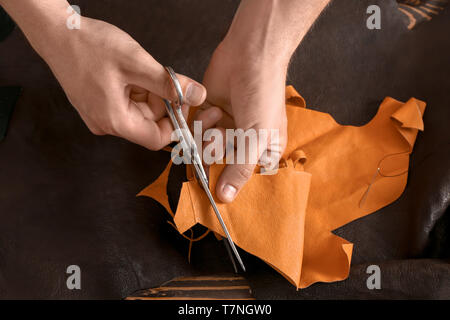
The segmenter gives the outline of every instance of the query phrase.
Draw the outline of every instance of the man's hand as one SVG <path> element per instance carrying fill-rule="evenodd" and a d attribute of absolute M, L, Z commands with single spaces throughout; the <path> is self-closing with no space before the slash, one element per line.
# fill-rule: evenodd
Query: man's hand
<path fill-rule="evenodd" d="M 117 28 L 104 22 L 83 17 L 82 26 L 79 32 L 69 37 L 68 43 L 64 47 L 63 52 L 49 52 L 46 59 L 69 99 L 93 134 L 109 134 L 121 137 L 152 150 L 159 150 L 171 142 L 172 124 L 167 116 L 164 104 L 161 98 L 176 100 L 176 93 L 164 68 L 134 40 L 129 35 Z M 202 85 L 182 75 L 177 75 L 186 97 L 186 104 L 183 111 L 187 114 L 188 105 L 200 105 L 206 97 L 206 90 Z"/>
<path fill-rule="evenodd" d="M 239 128 L 245 131 L 253 129 L 258 136 L 258 145 L 263 147 L 259 150 L 248 149 L 258 147 L 242 141 L 234 148 L 245 148 L 247 155 L 244 163 L 237 163 L 229 165 L 225 168 L 216 186 L 216 194 L 222 202 L 231 202 L 253 173 L 256 164 L 264 152 L 269 155 L 272 163 L 278 163 L 287 142 L 287 129 L 285 103 L 286 62 L 265 60 L 264 57 L 251 55 L 245 56 L 239 48 L 228 47 L 228 44 L 222 43 L 214 53 L 204 78 L 204 84 L 208 90 L 208 97 L 205 103 L 206 110 L 199 114 L 197 118 L 205 118 L 204 113 L 208 112 L 212 106 L 219 106 L 225 111 L 223 117 L 216 125 L 220 128 Z M 278 140 L 274 141 L 270 140 L 271 130 L 278 130 Z M 259 129 L 267 130 L 267 135 L 259 135 Z"/>
<path fill-rule="evenodd" d="M 198 114 L 197 119 L 207 118 L 205 114 L 211 106 L 219 106 L 231 116 L 233 121 L 225 114 L 217 126 L 226 128 L 255 129 L 257 134 L 259 129 L 266 129 L 267 135 L 259 137 L 258 145 L 252 147 L 259 149 L 255 152 L 246 146 L 246 151 L 250 151 L 244 164 L 229 164 L 222 173 L 216 185 L 216 194 L 222 202 L 231 202 L 251 176 L 258 161 L 261 165 L 261 156 L 266 156 L 262 164 L 278 162 L 282 155 L 287 142 L 287 123 L 285 105 L 285 86 L 287 69 L 291 56 L 309 29 L 329 0 L 282 0 L 242 0 L 229 31 L 225 38 L 216 50 L 205 74 L 204 83 L 209 93 L 202 112 Z M 271 141 L 270 130 L 278 130 L 278 140 Z"/>
<path fill-rule="evenodd" d="M 63 88 L 68 98 L 92 132 L 99 135 L 109 134 L 121 137 L 152 150 L 158 150 L 170 143 L 173 129 L 170 121 L 166 114 L 165 107 L 161 98 L 176 100 L 175 91 L 164 68 L 132 38 L 126 33 L 114 26 L 102 21 L 81 17 L 80 30 L 69 30 L 66 25 L 68 3 L 64 1 L 44 0 L 10 1 L 0 0 L 8 11 L 18 23 L 35 49 L 48 64 Z M 205 100 L 206 90 L 202 85 L 182 75 L 178 75 L 187 103 L 182 109 L 187 115 L 188 105 L 199 105 Z"/>

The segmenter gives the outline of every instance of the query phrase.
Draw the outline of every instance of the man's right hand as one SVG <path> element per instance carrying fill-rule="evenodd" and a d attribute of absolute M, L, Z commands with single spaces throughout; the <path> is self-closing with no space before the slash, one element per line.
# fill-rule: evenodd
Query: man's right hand
<path fill-rule="evenodd" d="M 57 50 L 45 50 L 43 55 L 73 105 L 78 111 L 81 117 L 92 132 L 99 135 L 109 134 L 121 137 L 152 150 L 158 150 L 170 143 L 173 129 L 162 99 L 175 100 L 177 96 L 167 73 L 163 67 L 133 39 L 126 33 L 114 26 L 102 21 L 82 17 L 81 29 L 76 31 L 64 30 L 66 43 Z M 183 108 L 186 116 L 190 105 L 200 105 L 206 99 L 206 89 L 200 84 L 182 75 L 177 75 L 186 99 Z"/>
<path fill-rule="evenodd" d="M 121 137 L 152 150 L 160 149 L 170 143 L 173 129 L 161 98 L 172 100 L 176 99 L 176 93 L 164 68 L 129 35 L 115 26 L 102 21 L 81 17 L 80 29 L 69 29 L 65 24 L 72 13 L 68 13 L 69 3 L 63 0 L 32 0 L 22 1 L 0 0 L 0 3 L 18 24 L 34 48 L 48 64 L 63 88 L 68 98 L 93 134 L 109 134 Z M 206 99 L 206 89 L 200 84 L 182 75 L 178 75 L 186 100 L 183 110 L 187 115 L 188 105 L 200 105 Z"/>

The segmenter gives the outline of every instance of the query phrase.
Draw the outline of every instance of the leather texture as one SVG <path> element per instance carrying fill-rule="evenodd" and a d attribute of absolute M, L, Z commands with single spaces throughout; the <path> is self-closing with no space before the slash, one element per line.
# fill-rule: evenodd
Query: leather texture
<path fill-rule="evenodd" d="M 13 30 L 15 26 L 14 22 L 12 20 L 3 9 L 4 8 L 0 7 L 0 41 L 1 41 L 7 37 Z"/>
<path fill-rule="evenodd" d="M 8 86 L 10 87 L 0 87 L 0 142 L 5 138 L 9 124 L 9 121 L 12 115 L 13 110 L 21 91 L 21 87 Z"/>
<path fill-rule="evenodd" d="M 167 222 L 170 218 L 165 209 L 152 199 L 134 196 L 164 171 L 169 156 L 167 152 L 153 152 L 114 137 L 93 136 L 83 123 L 46 65 L 32 49 L 18 28 L 0 44 L 0 86 L 23 86 L 23 92 L 15 108 L 6 139 L 0 143 L 0 298 L 36 298 L 53 299 L 122 298 L 137 290 L 154 287 L 175 277 L 232 272 L 224 246 L 211 235 L 193 245 L 190 265 L 187 260 L 188 244 Z M 404 101 L 413 96 L 428 103 L 424 119 L 425 131 L 419 135 L 412 155 L 407 187 L 401 198 L 391 205 L 334 231 L 355 244 L 350 277 L 346 281 L 330 284 L 317 284 L 299 291 L 264 263 L 247 254 L 243 254 L 248 270 L 246 276 L 256 298 L 292 299 L 363 298 L 450 298 L 449 204 L 450 200 L 450 107 L 449 59 L 450 43 L 447 34 L 450 24 L 449 10 L 409 31 L 394 0 L 341 0 L 331 2 L 297 51 L 290 66 L 288 83 L 294 85 L 312 108 L 329 113 L 341 124 L 362 125 L 374 116 L 381 101 L 386 95 Z M 80 5 L 83 15 L 106 20 L 128 32 L 161 63 L 200 81 L 211 54 L 226 32 L 239 1 L 203 0 L 78 0 L 70 3 Z M 169 184 L 169 201 L 174 207 L 186 169 L 178 165 L 171 173 Z M 372 4 L 379 4 L 382 14 L 382 30 L 368 30 L 366 8 Z M 80 266 L 82 273 L 82 290 L 68 290 L 66 268 L 74 264 Z M 378 264 L 381 270 L 381 290 L 368 290 L 366 266 Z"/>

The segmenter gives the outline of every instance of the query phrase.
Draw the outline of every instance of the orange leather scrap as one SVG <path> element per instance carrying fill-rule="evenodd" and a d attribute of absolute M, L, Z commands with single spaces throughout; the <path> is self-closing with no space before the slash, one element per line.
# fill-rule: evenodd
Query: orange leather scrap
<path fill-rule="evenodd" d="M 234 241 L 242 249 L 264 260 L 298 288 L 304 288 L 316 282 L 331 282 L 346 279 L 349 273 L 353 244 L 331 232 L 352 221 L 375 211 L 395 201 L 402 193 L 406 185 L 409 159 L 418 131 L 423 129 L 422 118 L 426 104 L 414 98 L 404 103 L 388 97 L 384 99 L 376 115 L 369 123 L 360 127 L 339 125 L 329 114 L 307 109 L 304 100 L 290 85 L 286 90 L 286 103 L 288 122 L 288 144 L 276 175 L 263 175 L 255 173 L 232 204 L 223 204 L 216 198 L 219 209 Z M 223 236 L 225 236 L 204 192 L 192 174 L 188 174 L 189 180 L 183 184 L 174 221 L 179 232 L 184 233 L 198 223 Z M 153 198 L 161 203 L 171 214 L 166 192 L 170 163 L 158 179 L 139 194 Z M 215 185 L 224 165 L 215 164 L 210 167 L 210 189 L 214 195 Z"/>

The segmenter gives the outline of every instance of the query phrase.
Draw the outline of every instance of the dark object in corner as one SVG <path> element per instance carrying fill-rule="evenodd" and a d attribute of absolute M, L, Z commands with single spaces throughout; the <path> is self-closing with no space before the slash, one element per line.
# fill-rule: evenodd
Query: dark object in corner
<path fill-rule="evenodd" d="M 433 17 L 440 14 L 445 8 L 448 4 L 450 0 L 418 0 L 414 1 L 408 0 L 397 0 L 398 4 L 398 9 L 404 16 L 406 20 L 404 21 L 408 21 L 407 28 L 410 30 L 414 28 L 419 24 L 426 21 L 430 21 Z"/>
<path fill-rule="evenodd" d="M 15 25 L 13 21 L 4 10 L 1 6 L 0 9 L 0 41 L 2 41 L 11 33 L 15 26 Z"/>
<path fill-rule="evenodd" d="M 236 300 L 254 300 L 248 283 L 245 278 L 234 274 L 228 275 L 223 275 L 188 277 L 178 277 L 162 284 L 160 287 L 137 291 L 125 299 L 127 300 L 193 300 L 191 299 L 209 300 L 222 299 L 227 300 L 231 299 Z"/>
<path fill-rule="evenodd" d="M 14 106 L 21 92 L 21 87 L 10 86 L 8 87 L 0 87 L 0 142 L 5 138 L 8 126 L 12 113 Z"/>

